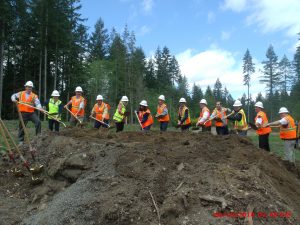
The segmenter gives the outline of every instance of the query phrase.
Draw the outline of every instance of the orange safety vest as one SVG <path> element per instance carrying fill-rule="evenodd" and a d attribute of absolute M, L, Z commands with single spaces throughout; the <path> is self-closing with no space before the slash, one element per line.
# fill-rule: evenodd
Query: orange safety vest
<path fill-rule="evenodd" d="M 285 118 L 288 122 L 288 123 L 287 127 L 281 125 L 280 128 L 280 138 L 284 140 L 291 140 L 296 139 L 297 135 L 296 132 L 296 128 L 294 119 L 289 115 L 288 114 Z"/>
<path fill-rule="evenodd" d="M 165 108 L 167 108 L 166 104 L 163 103 L 160 107 L 158 104 L 157 109 L 157 113 L 158 115 L 162 114 Z M 160 118 L 158 118 L 159 123 L 160 122 L 169 122 L 170 118 L 169 119 L 169 114 L 168 114 Z"/>
<path fill-rule="evenodd" d="M 225 109 L 224 111 L 222 107 L 221 110 L 219 110 L 216 108 L 215 107 L 215 111 L 217 115 L 216 114 L 216 118 L 218 118 L 222 119 L 226 117 L 226 111 Z M 228 123 L 228 119 L 226 119 L 224 124 L 223 121 L 215 121 L 215 126 L 218 127 L 222 127 L 227 125 Z"/>
<path fill-rule="evenodd" d="M 199 120 L 203 117 L 204 113 L 207 112 L 209 113 L 208 118 L 210 117 L 210 111 L 206 106 L 201 110 Z M 211 120 L 207 120 L 209 121 L 205 122 L 205 124 L 202 124 L 206 127 L 211 127 L 212 123 Z"/>
<path fill-rule="evenodd" d="M 259 112 L 258 112 L 255 118 L 255 122 L 257 119 L 258 118 L 262 118 L 262 125 L 264 125 L 268 123 L 268 119 L 265 112 L 261 111 Z M 256 131 L 257 135 L 264 135 L 270 133 L 272 132 L 270 131 L 272 131 L 270 127 L 260 127 L 262 128 L 258 128 Z"/>
<path fill-rule="evenodd" d="M 84 116 L 84 108 L 82 109 L 78 112 L 80 104 L 81 104 L 82 101 L 84 103 L 84 107 L 86 102 L 85 100 L 81 95 L 79 99 L 75 96 L 74 95 L 71 99 L 72 103 L 72 107 L 71 110 L 73 114 L 76 114 L 77 112 L 79 113 L 76 115 L 80 116 Z"/>
<path fill-rule="evenodd" d="M 103 117 L 103 113 L 106 107 L 107 109 L 107 111 L 109 110 L 108 104 L 107 104 L 103 102 L 102 103 L 99 107 L 98 103 L 95 104 L 93 110 L 94 108 L 95 115 L 96 113 L 96 118 L 97 120 L 101 120 L 102 122 L 102 119 L 109 120 L 109 113 L 107 112 L 107 113 L 104 119 Z"/>
<path fill-rule="evenodd" d="M 148 126 L 152 125 L 154 123 L 153 118 L 149 109 L 145 110 L 147 111 L 139 111 L 139 115 L 137 116 L 139 116 L 139 120 L 142 121 L 144 115 L 147 113 L 149 114 L 148 118 L 143 124 L 142 122 L 142 127 L 143 129 Z"/>
<path fill-rule="evenodd" d="M 185 114 L 185 111 L 188 109 L 185 105 L 180 111 L 180 107 L 178 113 L 178 114 L 181 120 L 184 116 Z M 190 115 L 188 112 L 188 118 L 184 121 L 183 125 L 190 125 L 191 124 Z"/>
<path fill-rule="evenodd" d="M 19 92 L 19 101 L 20 103 L 24 103 L 29 105 L 34 106 L 35 102 L 35 101 L 38 97 L 37 95 L 32 92 L 30 94 L 28 98 L 26 100 L 26 91 L 21 91 L 23 92 Z M 20 112 L 22 112 L 33 113 L 35 109 L 29 106 L 27 106 L 22 104 L 18 104 L 18 105 Z"/>

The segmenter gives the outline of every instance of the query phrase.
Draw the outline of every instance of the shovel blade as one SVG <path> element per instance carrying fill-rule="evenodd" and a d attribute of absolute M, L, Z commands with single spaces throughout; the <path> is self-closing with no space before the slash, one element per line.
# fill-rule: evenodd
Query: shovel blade
<path fill-rule="evenodd" d="M 32 176 L 31 179 L 31 184 L 33 185 L 37 185 L 43 183 L 43 179 L 41 178 Z"/>
<path fill-rule="evenodd" d="M 12 169 L 11 172 L 15 175 L 13 176 L 19 177 L 23 177 L 24 175 L 24 174 L 20 169 L 16 168 Z"/>
<path fill-rule="evenodd" d="M 42 164 L 36 164 L 32 165 L 32 167 L 30 168 L 30 172 L 33 174 L 38 174 L 42 172 L 44 167 Z"/>

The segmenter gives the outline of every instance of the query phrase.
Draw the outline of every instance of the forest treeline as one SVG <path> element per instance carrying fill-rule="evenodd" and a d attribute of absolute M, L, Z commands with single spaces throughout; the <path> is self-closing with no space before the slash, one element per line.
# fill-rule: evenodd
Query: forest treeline
<path fill-rule="evenodd" d="M 35 85 L 34 89 L 42 102 L 48 99 L 54 89 L 60 91 L 62 101 L 66 102 L 73 95 L 76 86 L 81 86 L 88 101 L 88 110 L 92 107 L 98 94 L 102 94 L 107 102 L 114 107 L 123 95 L 127 95 L 130 99 L 129 106 L 132 114 L 142 99 L 146 99 L 152 110 L 156 109 L 157 99 L 160 94 L 165 94 L 171 113 L 171 118 L 175 119 L 177 113 L 178 101 L 179 97 L 186 97 L 193 117 L 197 117 L 199 113 L 199 102 L 200 98 L 206 98 L 211 109 L 215 105 L 215 101 L 222 101 L 224 106 L 231 106 L 234 100 L 227 88 L 217 79 L 213 87 L 208 86 L 204 91 L 195 84 L 190 88 L 186 76 L 181 73 L 180 67 L 176 58 L 167 46 L 157 48 L 153 57 L 147 58 L 142 47 L 137 46 L 135 34 L 125 25 L 123 31 L 119 33 L 113 28 L 109 30 L 101 18 L 96 22 L 93 32 L 89 33 L 85 24 L 85 20 L 80 13 L 80 0 L 3 0 L 0 5 L 0 100 L 1 106 L 0 111 L 3 118 L 8 119 L 16 118 L 17 114 L 10 99 L 11 94 L 23 89 L 24 82 L 31 79 Z M 261 81 L 266 84 L 265 98 L 261 92 L 254 100 L 251 96 L 251 75 L 256 71 L 249 49 L 245 54 L 243 60 L 243 72 L 245 89 L 245 93 L 241 99 L 247 110 L 249 104 L 249 118 L 253 121 L 255 101 L 260 100 L 264 102 L 266 110 L 272 119 L 276 117 L 279 107 L 286 106 L 296 118 L 300 119 L 300 45 L 298 47 L 293 60 L 289 60 L 285 55 L 279 60 L 271 44 L 266 51 L 266 59 L 262 62 L 263 66 Z M 135 117 L 131 115 L 130 119 L 132 123 Z M 221 73 L 219 78 L 226 79 Z"/>

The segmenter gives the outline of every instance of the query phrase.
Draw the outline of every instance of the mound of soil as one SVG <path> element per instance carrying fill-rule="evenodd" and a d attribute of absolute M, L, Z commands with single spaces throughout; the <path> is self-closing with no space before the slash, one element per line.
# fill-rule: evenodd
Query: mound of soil
<path fill-rule="evenodd" d="M 40 177 L 44 183 L 36 185 L 32 184 L 30 174 L 24 170 L 25 177 L 14 177 L 10 170 L 14 166 L 6 161 L 0 163 L 0 225 L 20 224 L 25 225 L 65 225 L 69 224 L 106 225 L 161 225 L 238 224 L 300 224 L 300 167 L 284 162 L 276 156 L 258 149 L 247 139 L 234 136 L 219 137 L 208 134 L 169 132 L 161 134 L 157 132 L 142 133 L 138 132 L 126 132 L 118 134 L 107 130 L 67 129 L 58 134 L 47 133 L 38 139 L 33 139 L 33 144 L 38 150 L 37 160 L 46 167 Z M 28 153 L 28 148 L 22 150 Z"/>

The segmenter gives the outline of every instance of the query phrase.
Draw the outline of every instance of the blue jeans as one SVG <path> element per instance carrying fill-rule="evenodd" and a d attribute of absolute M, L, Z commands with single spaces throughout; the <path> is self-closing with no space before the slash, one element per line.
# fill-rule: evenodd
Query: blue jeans
<path fill-rule="evenodd" d="M 168 122 L 160 122 L 160 131 L 166 131 L 168 126 Z"/>

